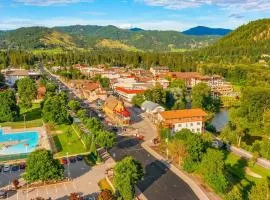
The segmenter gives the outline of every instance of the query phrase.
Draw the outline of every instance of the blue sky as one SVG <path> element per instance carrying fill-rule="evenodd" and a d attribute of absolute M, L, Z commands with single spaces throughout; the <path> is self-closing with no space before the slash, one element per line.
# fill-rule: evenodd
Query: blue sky
<path fill-rule="evenodd" d="M 270 17 L 270 0 L 0 0 L 0 30 L 14 29 L 19 27 L 34 26 L 48 26 L 46 27 L 73 25 L 76 24 L 107 25 L 111 24 L 123 28 L 139 27 L 144 29 L 167 30 L 177 30 L 181 31 L 199 25 L 214 27 L 231 28 L 233 29 L 243 24 L 256 19 Z"/>

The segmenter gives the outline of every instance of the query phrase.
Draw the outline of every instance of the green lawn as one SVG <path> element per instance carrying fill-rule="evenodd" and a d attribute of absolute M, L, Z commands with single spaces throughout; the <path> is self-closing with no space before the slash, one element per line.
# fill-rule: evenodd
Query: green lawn
<path fill-rule="evenodd" d="M 243 176 L 248 179 L 252 181 L 260 180 L 261 179 L 255 178 L 250 176 L 245 173 L 244 169 L 247 165 L 247 161 L 232 153 L 229 153 L 226 158 L 225 162 L 227 166 L 230 165 L 230 168 L 234 170 L 237 174 Z M 255 165 L 251 167 L 249 166 L 250 169 L 254 172 L 260 175 L 265 178 L 268 177 L 270 177 L 270 170 L 262 167 L 256 164 Z"/>
<path fill-rule="evenodd" d="M 61 131 L 63 133 L 58 134 L 54 134 L 53 137 L 54 142 L 58 151 L 59 152 L 54 155 L 57 157 L 65 156 L 68 152 L 69 155 L 85 153 L 89 151 L 86 149 L 76 133 L 75 133 L 70 125 L 60 125 L 62 126 L 57 126 L 55 127 L 55 131 L 57 132 Z"/>
<path fill-rule="evenodd" d="M 32 108 L 28 109 L 20 108 L 20 115 L 18 119 L 16 121 L 12 122 L 8 122 L 0 123 L 1 126 L 4 127 L 11 127 L 15 129 L 25 128 L 23 127 L 26 126 L 26 128 L 39 127 L 40 127 L 43 125 L 42 121 L 41 112 L 41 108 L 39 103 L 37 104 L 33 104 Z M 25 116 L 26 123 L 24 123 L 24 114 Z"/>
<path fill-rule="evenodd" d="M 243 190 L 243 194 L 244 198 L 247 198 L 248 192 L 253 184 L 262 180 L 261 178 L 256 178 L 247 174 L 245 170 L 246 167 L 249 167 L 251 171 L 259 175 L 263 178 L 270 177 L 270 170 L 264 168 L 260 166 L 255 164 L 254 166 L 248 166 L 248 165 L 247 161 L 236 155 L 232 153 L 227 153 L 225 162 L 227 175 L 228 175 L 228 179 L 231 185 L 236 185 L 238 184 L 242 186 Z"/>

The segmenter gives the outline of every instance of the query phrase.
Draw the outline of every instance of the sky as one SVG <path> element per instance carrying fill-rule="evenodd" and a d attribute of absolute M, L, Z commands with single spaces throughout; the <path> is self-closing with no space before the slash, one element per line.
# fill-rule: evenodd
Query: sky
<path fill-rule="evenodd" d="M 46 26 L 48 27 L 74 25 L 78 24 L 85 25 L 114 25 L 123 28 L 128 28 L 139 27 L 148 30 L 171 30 L 182 31 L 198 25 L 219 28 L 227 28 L 234 29 L 241 25 L 260 18 L 270 18 L 270 0 L 0 0 L 0 30 L 6 30 L 15 29 L 20 27 L 39 26 Z"/>

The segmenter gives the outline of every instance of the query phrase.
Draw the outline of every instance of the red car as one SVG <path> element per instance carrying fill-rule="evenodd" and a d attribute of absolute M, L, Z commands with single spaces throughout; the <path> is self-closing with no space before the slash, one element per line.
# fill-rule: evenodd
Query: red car
<path fill-rule="evenodd" d="M 26 163 L 20 163 L 19 166 L 20 169 L 25 169 L 26 167 Z"/>
<path fill-rule="evenodd" d="M 68 164 L 68 160 L 65 158 L 61 158 L 60 161 L 61 164 L 64 165 Z"/>

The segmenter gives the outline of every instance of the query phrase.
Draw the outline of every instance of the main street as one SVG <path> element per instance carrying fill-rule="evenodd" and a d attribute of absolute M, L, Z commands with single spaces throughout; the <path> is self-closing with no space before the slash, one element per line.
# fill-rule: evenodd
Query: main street
<path fill-rule="evenodd" d="M 142 181 L 138 182 L 138 187 L 147 199 L 152 200 L 197 200 L 198 198 L 191 189 L 188 184 L 183 181 L 176 175 L 165 165 L 147 152 L 143 147 L 142 149 L 140 142 L 136 139 L 131 137 L 119 136 L 117 139 L 117 145 L 109 151 L 109 152 L 116 161 L 120 160 L 126 156 L 133 156 L 137 160 L 141 162 L 143 166 L 145 171 L 145 175 Z M 146 127 L 144 132 L 143 128 L 137 127 L 145 133 L 143 134 L 151 133 L 155 131 L 148 126 L 143 122 L 147 123 L 140 116 L 139 118 L 139 113 L 132 112 L 131 108 L 132 118 L 136 120 L 133 125 L 135 127 L 137 125 Z M 71 98 L 78 99 L 74 93 L 60 81 L 55 77 L 48 73 L 47 73 L 50 78 L 62 88 L 68 92 Z M 94 112 L 90 107 L 86 107 L 90 113 Z"/>

